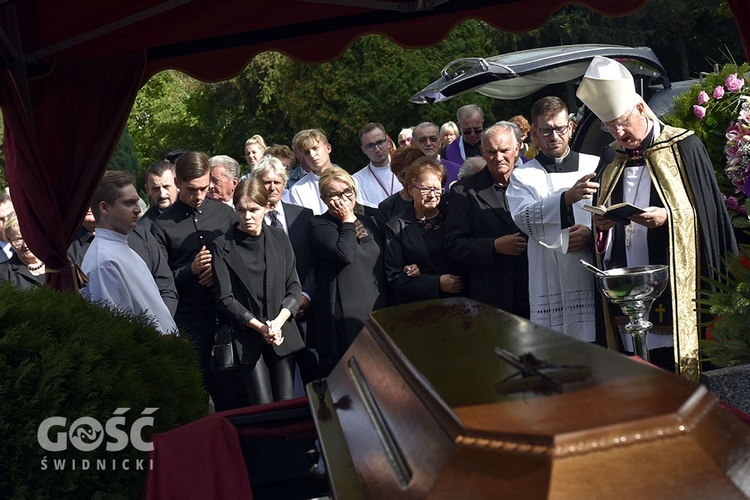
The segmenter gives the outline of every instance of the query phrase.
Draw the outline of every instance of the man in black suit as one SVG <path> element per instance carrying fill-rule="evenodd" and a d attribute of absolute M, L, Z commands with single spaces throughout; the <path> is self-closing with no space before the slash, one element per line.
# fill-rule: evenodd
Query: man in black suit
<path fill-rule="evenodd" d="M 468 297 L 527 318 L 529 317 L 527 244 L 525 237 L 513 221 L 504 195 L 520 149 L 514 130 L 506 124 L 496 124 L 485 131 L 482 140 L 482 154 L 487 163 L 486 167 L 477 173 L 456 182 L 451 188 L 450 205 L 446 226 L 446 251 L 450 257 L 461 264 L 468 279 Z"/>
<path fill-rule="evenodd" d="M 310 269 L 308 241 L 308 223 L 314 214 L 311 209 L 281 201 L 288 180 L 285 165 L 276 157 L 265 157 L 251 169 L 250 175 L 260 180 L 268 190 L 268 203 L 265 221 L 269 226 L 283 229 L 289 237 L 296 259 L 296 268 L 302 288 L 301 302 L 296 317 L 300 331 L 308 346 L 312 345 L 307 337 L 307 323 L 305 313 L 310 304 L 310 299 L 314 291 L 315 281 Z M 305 350 L 296 355 L 302 378 L 305 382 L 316 377 L 315 360 L 309 356 L 309 352 Z"/>
<path fill-rule="evenodd" d="M 137 224 L 149 230 L 152 223 L 159 215 L 177 200 L 178 192 L 175 181 L 175 168 L 174 164 L 167 160 L 164 160 L 153 163 L 146 172 L 146 181 L 145 188 L 147 192 L 152 206 L 142 215 Z"/>

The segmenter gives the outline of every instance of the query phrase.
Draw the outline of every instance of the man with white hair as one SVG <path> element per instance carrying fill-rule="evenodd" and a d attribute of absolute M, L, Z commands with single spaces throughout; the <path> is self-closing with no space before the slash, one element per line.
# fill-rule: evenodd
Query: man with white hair
<path fill-rule="evenodd" d="M 403 129 L 398 133 L 397 139 L 398 147 L 403 147 L 407 146 L 412 145 L 412 139 L 413 127 L 408 127 Z"/>
<path fill-rule="evenodd" d="M 303 296 L 298 313 L 298 317 L 303 315 L 309 304 L 310 293 L 306 293 L 305 285 L 309 270 L 309 257 L 307 233 L 308 222 L 313 216 L 312 210 L 301 206 L 285 203 L 282 199 L 287 181 L 286 168 L 278 158 L 267 156 L 261 159 L 251 170 L 250 175 L 260 180 L 264 185 L 268 193 L 268 203 L 264 221 L 270 226 L 276 227 L 284 230 L 288 236 L 295 252 L 297 270 L 300 282 L 303 286 Z"/>
<path fill-rule="evenodd" d="M 718 186 L 710 159 L 703 144 L 691 131 L 667 126 L 660 122 L 636 91 L 632 76 L 626 68 L 613 60 L 596 55 L 588 67 L 577 93 L 578 98 L 601 119 L 603 128 L 614 137 L 615 159 L 598 173 L 599 187 L 596 203 L 601 206 L 625 202 L 644 208 L 644 213 L 631 216 L 627 225 L 596 215 L 592 217 L 596 228 L 596 250 L 605 269 L 663 263 L 670 266 L 670 284 L 653 306 L 649 319 L 655 326 L 647 338 L 652 362 L 668 369 L 673 367 L 686 378 L 698 380 L 699 373 L 698 344 L 701 318 L 696 309 L 703 277 L 714 276 L 713 269 L 722 269 L 721 258 L 728 252 L 736 252 L 736 243 L 731 223 Z M 618 345 L 616 322 L 613 314 L 607 317 L 607 340 L 611 347 Z M 631 342 L 630 335 L 621 335 L 623 343 Z"/>
<path fill-rule="evenodd" d="M 448 256 L 461 265 L 467 278 L 467 297 L 474 299 L 523 317 L 529 318 L 527 240 L 513 221 L 507 207 L 506 192 L 520 149 L 514 128 L 506 124 L 496 124 L 488 129 L 482 140 L 482 150 L 487 166 L 475 174 L 457 181 L 450 189 L 450 209 L 446 220 L 445 249 Z"/>
<path fill-rule="evenodd" d="M 234 191 L 239 181 L 240 165 L 238 161 L 227 155 L 217 155 L 209 158 L 209 164 L 211 167 L 210 182 L 208 196 L 211 200 L 223 202 L 233 208 L 233 197 Z"/>

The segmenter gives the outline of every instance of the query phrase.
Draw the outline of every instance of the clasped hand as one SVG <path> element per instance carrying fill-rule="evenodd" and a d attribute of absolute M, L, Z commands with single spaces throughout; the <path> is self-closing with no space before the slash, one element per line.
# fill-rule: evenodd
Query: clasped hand
<path fill-rule="evenodd" d="M 439 276 L 439 286 L 441 291 L 448 293 L 459 293 L 462 289 L 462 282 L 460 276 L 449 274 L 444 274 Z M 412 264 L 404 266 L 403 271 L 409 278 L 416 278 L 420 276 L 421 272 L 417 264 Z"/>
<path fill-rule="evenodd" d="M 266 324 L 261 327 L 260 332 L 265 340 L 268 344 L 272 344 L 278 346 L 282 344 L 284 340 L 281 329 L 282 325 L 276 319 L 266 321 Z"/>
<path fill-rule="evenodd" d="M 210 252 L 204 244 L 196 255 L 191 265 L 191 269 L 192 273 L 198 275 L 199 284 L 209 287 L 213 286 L 212 265 L 212 256 Z"/>

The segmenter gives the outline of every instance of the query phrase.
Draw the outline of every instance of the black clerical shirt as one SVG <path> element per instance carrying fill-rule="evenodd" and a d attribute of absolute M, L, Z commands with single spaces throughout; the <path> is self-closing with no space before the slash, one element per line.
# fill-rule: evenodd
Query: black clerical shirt
<path fill-rule="evenodd" d="M 464 140 L 463 142 L 464 150 L 466 158 L 477 156 L 481 156 L 481 150 L 480 148 L 481 144 L 481 140 L 475 144 L 470 144 Z M 460 139 L 463 140 L 463 138 Z"/>
<path fill-rule="evenodd" d="M 545 169 L 549 173 L 566 173 L 578 171 L 580 157 L 578 152 L 569 150 L 567 155 L 562 158 L 554 158 L 540 151 L 535 158 Z M 568 207 L 565 201 L 565 192 L 563 192 L 560 197 L 561 229 L 565 229 L 576 224 L 572 206 Z"/>
<path fill-rule="evenodd" d="M 227 232 L 235 221 L 234 211 L 226 204 L 208 199 L 196 210 L 178 199 L 175 203 L 164 211 L 152 224 L 151 231 L 166 255 L 173 274 L 179 298 L 175 320 L 179 327 L 195 334 L 210 334 L 215 330 L 216 314 L 215 301 L 212 287 L 206 287 L 198 282 L 199 277 L 192 272 L 191 265 L 196 255 L 204 245 L 208 249 L 215 238 Z"/>

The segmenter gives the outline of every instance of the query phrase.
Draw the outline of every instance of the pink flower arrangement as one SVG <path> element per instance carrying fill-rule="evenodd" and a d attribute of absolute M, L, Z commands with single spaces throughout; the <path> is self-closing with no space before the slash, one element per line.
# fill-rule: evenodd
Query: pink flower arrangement
<path fill-rule="evenodd" d="M 733 73 L 728 76 L 725 81 L 723 86 L 719 85 L 713 89 L 712 96 L 714 100 L 720 100 L 724 97 L 726 92 L 736 92 L 740 90 L 744 87 L 744 79 L 738 77 L 738 73 Z M 714 104 L 711 102 L 711 98 L 705 90 L 701 90 L 696 97 L 697 104 L 693 106 L 693 113 L 700 121 L 706 116 L 709 110 L 708 108 Z"/>
<path fill-rule="evenodd" d="M 724 85 L 729 92 L 734 92 L 740 89 L 744 86 L 744 79 L 739 79 L 737 73 L 733 73 L 728 76 L 726 80 Z"/>
<path fill-rule="evenodd" d="M 743 193 L 747 196 L 750 196 L 750 144 L 750 97 L 742 95 L 740 98 L 739 110 L 736 121 L 731 122 L 725 133 L 727 141 L 724 150 L 727 161 L 724 171 L 736 189 L 736 193 Z"/>
<path fill-rule="evenodd" d="M 701 80 L 691 87 L 690 91 L 675 99 L 675 120 L 669 124 L 690 128 L 704 143 L 708 152 L 732 222 L 732 226 L 739 229 L 750 229 L 750 75 L 750 64 L 745 63 L 738 65 L 732 61 L 716 72 L 706 74 Z"/>

